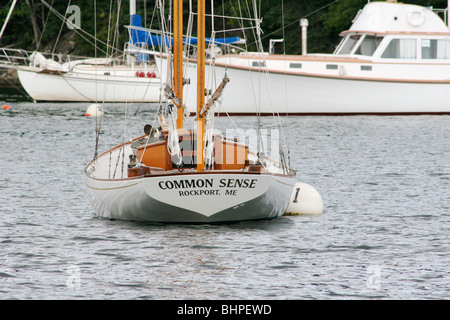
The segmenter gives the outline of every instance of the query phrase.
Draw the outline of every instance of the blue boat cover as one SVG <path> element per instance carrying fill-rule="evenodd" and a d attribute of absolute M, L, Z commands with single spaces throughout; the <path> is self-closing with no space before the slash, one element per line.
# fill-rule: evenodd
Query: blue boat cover
<path fill-rule="evenodd" d="M 133 44 L 144 43 L 150 46 L 159 46 L 163 43 L 171 48 L 173 45 L 173 37 L 163 37 L 151 34 L 149 31 L 141 30 L 130 28 L 130 42 Z M 225 44 L 229 44 L 237 42 L 242 39 L 239 37 L 231 37 L 229 38 L 215 38 L 213 43 L 218 45 Z M 130 20 L 131 26 L 136 27 L 143 28 L 142 23 L 142 19 L 140 15 L 131 15 Z M 190 38 L 183 38 L 183 44 L 189 43 L 194 45 L 198 43 L 197 38 L 192 37 Z M 211 38 L 205 38 L 205 43 L 209 43 L 213 42 Z"/>

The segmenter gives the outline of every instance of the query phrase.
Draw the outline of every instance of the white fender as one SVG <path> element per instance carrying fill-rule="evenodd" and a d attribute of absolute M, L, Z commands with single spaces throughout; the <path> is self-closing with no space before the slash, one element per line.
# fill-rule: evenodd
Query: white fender
<path fill-rule="evenodd" d="M 102 106 L 98 104 L 92 104 L 88 106 L 88 107 L 85 114 L 84 115 L 88 117 L 100 117 L 104 114 Z"/>
<path fill-rule="evenodd" d="M 305 183 L 296 183 L 290 199 L 289 207 L 286 210 L 285 215 L 315 214 L 323 214 L 323 204 L 322 199 L 319 193 L 316 189 L 309 185 Z"/>

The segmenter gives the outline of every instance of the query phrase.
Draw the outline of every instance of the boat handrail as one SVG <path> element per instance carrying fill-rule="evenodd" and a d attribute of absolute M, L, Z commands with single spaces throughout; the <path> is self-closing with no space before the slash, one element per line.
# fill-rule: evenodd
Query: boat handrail
<path fill-rule="evenodd" d="M 30 61 L 29 54 L 27 51 L 21 49 L 7 48 L 0 48 L 0 66 L 4 66 L 5 67 L 9 66 L 22 65 L 26 65 Z"/>

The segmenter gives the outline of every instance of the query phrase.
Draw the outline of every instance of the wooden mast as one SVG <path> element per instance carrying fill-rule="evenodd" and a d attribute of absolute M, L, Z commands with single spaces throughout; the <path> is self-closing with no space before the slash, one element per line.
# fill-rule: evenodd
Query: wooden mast
<path fill-rule="evenodd" d="M 202 171 L 204 167 L 203 151 L 204 131 L 204 117 L 200 114 L 203 108 L 205 101 L 205 31 L 205 0 L 198 0 L 197 29 L 198 46 L 197 49 L 197 122 L 196 139 L 197 171 Z"/>
<path fill-rule="evenodd" d="M 174 55 L 173 59 L 174 69 L 174 90 L 175 96 L 179 99 L 180 103 L 177 107 L 178 114 L 177 121 L 177 128 L 182 130 L 183 126 L 183 60 L 183 0 L 174 0 L 173 5 L 173 26 L 174 40 L 173 51 Z"/>

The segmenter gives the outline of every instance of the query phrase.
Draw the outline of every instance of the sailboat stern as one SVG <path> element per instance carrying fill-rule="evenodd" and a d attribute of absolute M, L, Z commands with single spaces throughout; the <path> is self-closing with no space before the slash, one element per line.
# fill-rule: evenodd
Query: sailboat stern
<path fill-rule="evenodd" d="M 132 179 L 109 181 L 94 180 L 88 177 L 86 183 L 91 203 L 96 215 L 102 218 L 124 220 L 171 223 L 207 223 L 228 222 L 248 220 L 274 219 L 283 215 L 288 205 L 295 182 L 295 176 L 279 176 L 270 174 L 214 173 L 187 174 L 168 176 L 148 176 Z"/>
<path fill-rule="evenodd" d="M 159 204 L 158 217 L 154 217 L 155 221 L 176 222 L 221 222 L 278 218 L 285 213 L 295 181 L 272 175 L 232 173 L 227 174 L 221 173 L 207 173 L 199 174 L 174 176 L 170 177 L 146 179 L 143 186 L 149 197 Z"/>

